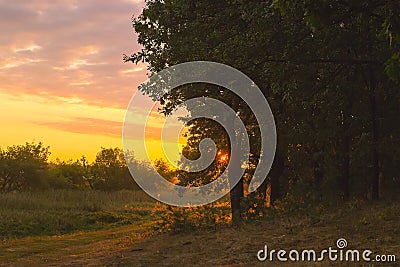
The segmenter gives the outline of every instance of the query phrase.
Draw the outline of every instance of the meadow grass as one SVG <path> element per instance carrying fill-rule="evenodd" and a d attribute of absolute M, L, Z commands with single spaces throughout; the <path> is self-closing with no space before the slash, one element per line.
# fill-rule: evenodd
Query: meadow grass
<path fill-rule="evenodd" d="M 17 192 L 0 194 L 0 239 L 18 238 L 27 236 L 56 235 L 85 230 L 96 230 L 118 225 L 123 225 L 142 222 L 150 217 L 151 211 L 154 206 L 154 202 L 143 191 L 125 191 L 111 192 L 75 190 L 49 190 L 51 191 L 33 192 Z"/>

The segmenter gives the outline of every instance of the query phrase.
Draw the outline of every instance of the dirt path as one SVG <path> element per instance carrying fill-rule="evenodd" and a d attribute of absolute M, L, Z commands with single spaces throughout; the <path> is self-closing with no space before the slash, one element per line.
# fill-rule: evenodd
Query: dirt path
<path fill-rule="evenodd" d="M 80 266 L 84 265 L 101 266 L 108 258 L 119 258 L 120 254 L 125 251 L 129 251 L 135 243 L 144 242 L 151 234 L 150 227 L 145 225 L 139 226 L 126 226 L 104 230 L 88 232 L 83 232 L 61 236 L 45 237 L 35 237 L 3 242 L 0 246 L 0 266 Z"/>

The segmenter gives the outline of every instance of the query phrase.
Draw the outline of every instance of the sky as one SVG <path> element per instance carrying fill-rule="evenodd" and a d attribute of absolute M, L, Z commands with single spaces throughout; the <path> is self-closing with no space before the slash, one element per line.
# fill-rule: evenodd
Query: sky
<path fill-rule="evenodd" d="M 74 160 L 85 155 L 91 162 L 101 147 L 122 147 L 121 132 L 126 109 L 138 86 L 147 80 L 147 70 L 144 64 L 123 63 L 122 55 L 140 51 L 140 46 L 137 42 L 137 36 L 132 27 L 131 18 L 139 15 L 145 4 L 143 0 L 86 0 L 82 1 L 68 0 L 0 0 L 0 119 L 1 123 L 0 146 L 3 150 L 8 146 L 40 141 L 49 146 L 52 153 L 51 159 Z M 145 151 L 134 151 L 137 158 L 145 159 Z M 153 158 L 160 156 L 160 149 L 151 149 Z M 170 146 L 178 146 L 171 141 Z M 160 126 L 164 122 L 159 118 Z"/>

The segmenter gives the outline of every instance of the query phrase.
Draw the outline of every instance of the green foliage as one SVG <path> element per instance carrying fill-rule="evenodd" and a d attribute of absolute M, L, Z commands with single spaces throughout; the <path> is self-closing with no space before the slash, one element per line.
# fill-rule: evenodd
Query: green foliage
<path fill-rule="evenodd" d="M 16 145 L 9 147 L 5 150 L 0 152 L 0 191 L 27 190 L 43 188 L 49 187 L 46 180 L 48 164 L 47 161 L 50 154 L 49 147 L 45 147 L 42 143 L 34 144 L 36 143 L 27 143 L 24 145 Z"/>
<path fill-rule="evenodd" d="M 131 184 L 133 184 L 133 180 L 130 178 L 128 169 L 124 158 L 124 154 L 122 150 L 118 148 L 101 148 L 101 150 L 96 156 L 95 161 L 91 167 L 91 172 L 92 176 L 91 183 L 94 189 L 110 190 L 114 188 L 119 189 L 128 189 Z"/>
<path fill-rule="evenodd" d="M 385 64 L 385 70 L 389 77 L 394 81 L 398 83 L 400 82 L 400 52 L 394 54 L 393 55 Z"/>
<path fill-rule="evenodd" d="M 51 176 L 47 179 L 51 188 L 56 189 L 70 189 L 74 188 L 78 189 L 91 188 L 87 177 L 90 177 L 90 166 L 85 157 L 83 157 L 79 160 L 74 161 L 70 160 L 65 162 L 56 161 L 56 163 L 51 164 L 49 171 Z"/>

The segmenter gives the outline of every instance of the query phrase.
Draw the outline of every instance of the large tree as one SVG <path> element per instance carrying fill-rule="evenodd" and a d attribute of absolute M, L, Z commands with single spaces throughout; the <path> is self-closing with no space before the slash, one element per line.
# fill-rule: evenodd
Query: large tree
<path fill-rule="evenodd" d="M 256 82 L 270 103 L 276 120 L 278 132 L 278 144 L 277 155 L 270 175 L 271 197 L 272 203 L 282 195 L 282 189 L 289 190 L 299 184 L 306 185 L 314 192 L 339 192 L 345 199 L 350 196 L 352 185 L 365 184 L 372 185 L 363 191 L 376 199 L 379 195 L 379 181 L 384 169 L 389 174 L 393 161 L 383 161 L 382 155 L 398 137 L 398 127 L 392 127 L 399 108 L 389 109 L 399 105 L 399 93 L 397 89 L 399 58 L 399 23 L 395 15 L 400 5 L 393 1 L 363 1 L 359 2 L 306 0 L 302 1 L 248 1 L 232 0 L 210 1 L 160 1 L 148 1 L 141 15 L 132 21 L 143 48 L 140 52 L 124 57 L 126 61 L 147 62 L 152 73 L 157 72 L 168 66 L 192 60 L 206 60 L 224 63 L 241 70 Z M 251 140 L 252 163 L 256 164 L 260 138 L 256 120 L 245 104 L 239 99 L 225 90 L 210 90 L 206 85 L 189 85 L 177 89 L 162 99 L 162 112 L 168 114 L 179 104 L 188 99 L 200 96 L 212 97 L 223 101 L 233 108 L 244 122 Z M 218 126 L 208 122 L 192 123 L 188 133 L 196 141 L 210 133 L 217 138 Z M 230 194 L 234 221 L 240 218 L 237 214 L 244 187 L 242 179 Z M 260 186 L 259 193 L 264 197 L 267 185 Z M 151 96 L 158 96 L 157 92 L 143 91 Z M 198 143 L 189 142 L 191 152 Z M 361 170 L 358 166 L 366 163 L 369 167 Z M 362 177 L 371 177 L 367 184 Z M 209 130 L 201 132 L 201 126 Z M 251 164 L 247 171 L 251 175 Z M 331 190 L 334 185 L 338 190 Z M 286 179 L 282 181 L 282 173 Z"/>

